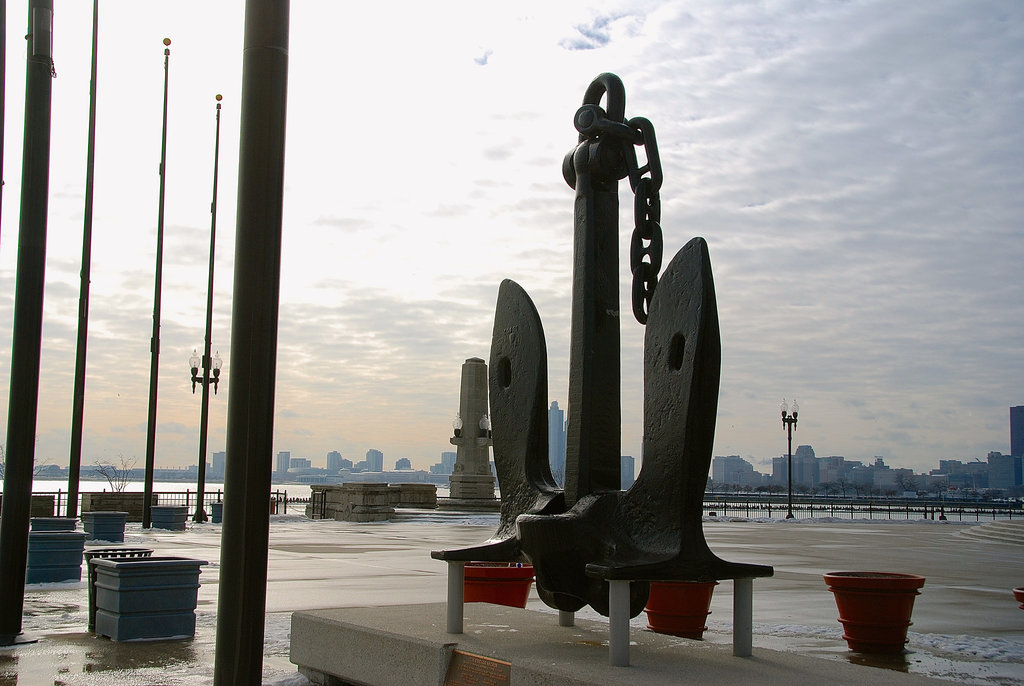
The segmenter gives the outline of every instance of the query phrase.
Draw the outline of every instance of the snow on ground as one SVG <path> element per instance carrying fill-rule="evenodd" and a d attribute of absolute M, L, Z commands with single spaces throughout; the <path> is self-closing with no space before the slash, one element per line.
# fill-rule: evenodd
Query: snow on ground
<path fill-rule="evenodd" d="M 842 519 L 753 519 L 732 516 L 705 518 L 705 533 L 712 548 L 725 559 L 773 564 L 776 577 L 755 582 L 754 648 L 781 650 L 989 686 L 1024 684 L 1024 611 L 1018 610 L 1008 589 L 1024 584 L 1024 546 L 976 540 L 952 535 L 977 523 L 928 520 Z M 477 543 L 489 537 L 499 521 L 496 513 L 457 514 L 425 511 L 402 511 L 396 521 L 368 524 L 308 520 L 302 514 L 272 515 L 263 683 L 273 686 L 308 686 L 288 659 L 291 612 L 307 608 L 444 601 L 446 565 L 430 558 L 429 551 Z M 138 524 L 129 524 L 124 545 L 152 547 L 159 554 L 205 559 L 194 640 L 122 645 L 86 633 L 85 581 L 26 586 L 24 631 L 41 635 L 40 643 L 0 653 L 0 682 L 13 671 L 29 684 L 38 669 L 45 683 L 98 686 L 165 684 L 188 686 L 210 682 L 215 644 L 221 525 L 191 524 L 186 532 L 143 531 Z M 920 573 L 929 578 L 917 603 L 907 653 L 894 659 L 874 659 L 847 652 L 832 600 L 821 579 L 822 570 L 883 568 Z M 715 594 L 704 640 L 715 643 L 731 643 L 731 583 L 724 582 Z M 555 614 L 533 594 L 528 609 Z M 645 615 L 632 620 L 633 631 L 646 631 Z M 587 608 L 577 617 L 606 621 Z"/>

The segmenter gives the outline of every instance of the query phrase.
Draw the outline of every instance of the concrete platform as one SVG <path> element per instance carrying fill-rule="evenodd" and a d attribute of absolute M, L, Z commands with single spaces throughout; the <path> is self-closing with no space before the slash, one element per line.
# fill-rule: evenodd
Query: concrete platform
<path fill-rule="evenodd" d="M 434 604 L 332 609 L 293 613 L 291 628 L 291 660 L 313 683 L 335 686 L 346 684 L 400 684 L 404 686 L 479 683 L 542 686 L 580 686 L 592 684 L 658 686 L 686 682 L 709 686 L 716 685 L 801 686 L 877 684 L 881 678 L 893 686 L 948 685 L 948 681 L 894 671 L 885 671 L 755 647 L 751 658 L 733 657 L 731 646 L 672 637 L 645 630 L 631 632 L 630 667 L 609 667 L 607 622 L 577 619 L 574 627 L 558 627 L 557 614 L 477 603 L 466 604 L 463 635 L 445 632 L 445 604 Z M 490 681 L 444 678 L 454 652 L 469 653 L 468 660 L 481 668 L 498 667 Z M 503 665 L 489 664 L 491 659 L 506 663 L 507 680 L 500 672 Z"/>

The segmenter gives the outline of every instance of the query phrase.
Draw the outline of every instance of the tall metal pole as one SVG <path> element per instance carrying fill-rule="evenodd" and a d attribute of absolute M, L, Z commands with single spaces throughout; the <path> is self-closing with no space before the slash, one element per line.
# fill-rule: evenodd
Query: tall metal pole
<path fill-rule="evenodd" d="M 77 517 L 83 427 L 90 280 L 95 144 L 98 16 L 98 0 L 93 0 L 92 56 L 91 61 L 90 92 L 83 238 L 76 363 L 68 479 L 68 496 L 66 517 L 73 518 Z"/>
<path fill-rule="evenodd" d="M 225 487 L 214 679 L 215 686 L 261 683 L 263 656 L 269 528 L 268 499 L 271 485 L 283 195 L 289 13 L 289 0 L 246 0 L 243 67 L 231 346 L 232 375 L 228 406 Z"/>
<path fill-rule="evenodd" d="M 213 190 L 211 208 L 211 223 L 209 261 L 208 292 L 205 328 L 205 346 L 202 361 L 203 368 L 200 433 L 197 494 L 197 502 L 194 521 L 203 522 L 207 519 L 204 507 L 204 501 L 208 423 L 209 418 L 210 372 L 212 365 L 211 353 L 212 319 L 216 233 L 216 223 L 218 176 L 220 117 L 222 96 L 218 94 L 216 108 L 216 126 L 213 183 Z"/>
<path fill-rule="evenodd" d="M 3 515 L 0 519 L 0 645 L 10 645 L 27 640 L 21 635 L 37 413 L 42 330 L 52 89 L 52 0 L 30 0 L 29 5 L 21 203 L 7 438 L 7 457 L 3 491 Z"/>
<path fill-rule="evenodd" d="M 5 109 L 6 54 L 6 0 L 0 0 L 0 217 L 2 217 L 3 173 L 4 133 Z"/>
<path fill-rule="evenodd" d="M 163 233 L 164 229 L 164 203 L 166 167 L 167 113 L 169 62 L 170 48 L 165 47 L 163 105 L 159 194 L 155 280 L 155 287 L 151 349 L 150 387 L 149 396 L 143 513 L 142 528 L 151 528 L 151 510 L 153 490 L 153 477 L 155 462 L 155 446 L 159 353 L 159 341 L 162 272 Z M 172 42 L 166 37 L 162 42 L 168 47 Z"/>

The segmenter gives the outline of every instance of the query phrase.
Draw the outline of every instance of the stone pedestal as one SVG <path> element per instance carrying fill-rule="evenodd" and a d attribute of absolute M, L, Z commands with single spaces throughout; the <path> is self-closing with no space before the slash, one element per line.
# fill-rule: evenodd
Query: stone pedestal
<path fill-rule="evenodd" d="M 452 501 L 495 501 L 494 479 L 490 467 L 489 450 L 491 443 L 488 410 L 488 383 L 486 362 L 479 358 L 471 358 L 466 360 L 462 367 L 460 402 L 460 415 L 463 425 L 449 441 L 457 447 L 457 457 L 453 473 L 450 478 L 450 495 Z"/>
<path fill-rule="evenodd" d="M 407 483 L 403 484 L 393 484 L 389 486 L 391 497 L 391 505 L 394 507 L 428 509 L 433 509 L 437 507 L 437 499 L 436 492 L 437 488 L 434 484 L 418 483 Z"/>
<path fill-rule="evenodd" d="M 311 501 L 306 513 L 308 517 L 312 517 L 313 501 L 317 502 L 318 515 L 322 518 L 356 522 L 388 521 L 394 516 L 394 509 L 391 500 L 391 489 L 386 483 L 351 483 L 336 485 L 313 485 Z"/>

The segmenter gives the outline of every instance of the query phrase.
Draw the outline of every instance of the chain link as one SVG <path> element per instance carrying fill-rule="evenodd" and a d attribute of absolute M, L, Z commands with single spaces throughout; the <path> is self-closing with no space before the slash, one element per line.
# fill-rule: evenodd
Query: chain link
<path fill-rule="evenodd" d="M 592 171 L 604 168 L 613 180 L 628 177 L 634 195 L 634 227 L 630 247 L 630 270 L 632 274 L 632 310 L 638 322 L 645 325 L 661 267 L 663 256 L 660 192 L 663 176 L 654 128 L 650 121 L 642 117 L 623 120 L 624 94 L 618 77 L 603 76 L 592 83 L 585 96 L 584 104 L 574 116 L 574 125 L 579 133 L 580 144 L 597 142 L 598 146 L 614 140 L 611 148 L 595 146 L 591 154 L 596 155 L 599 150 L 614 157 L 614 164 L 593 165 Z M 574 165 L 575 149 L 567 155 L 563 163 L 563 175 L 570 186 L 576 188 L 576 171 Z M 646 163 L 640 167 L 636 147 L 643 147 Z M 606 93 L 608 102 L 608 113 L 597 104 Z"/>
<path fill-rule="evenodd" d="M 627 125 L 638 134 L 634 137 L 640 142 L 630 145 L 630 152 L 627 156 L 628 177 L 634 193 L 634 227 L 630 247 L 630 268 L 632 275 L 632 305 L 634 316 L 640 324 L 646 324 L 652 298 L 657 284 L 663 256 L 663 236 L 660 223 L 661 215 L 660 189 L 663 178 L 653 125 L 647 119 L 638 117 L 628 121 Z M 643 167 L 639 166 L 634 145 L 643 145 L 647 162 Z"/>

